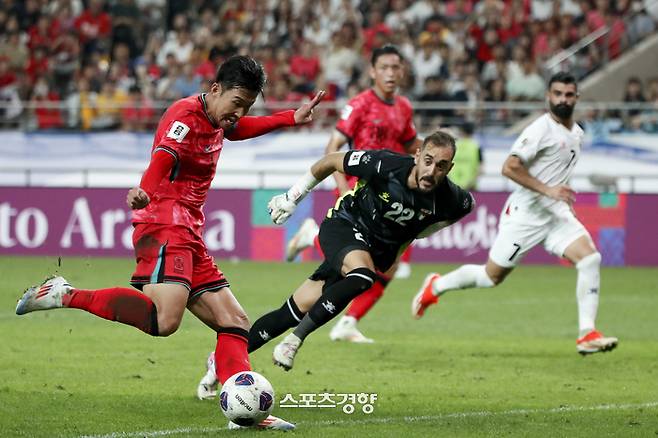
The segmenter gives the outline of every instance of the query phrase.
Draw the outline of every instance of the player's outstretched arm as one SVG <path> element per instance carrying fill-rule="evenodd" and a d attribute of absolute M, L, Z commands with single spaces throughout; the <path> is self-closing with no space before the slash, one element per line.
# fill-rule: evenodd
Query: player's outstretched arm
<path fill-rule="evenodd" d="M 283 111 L 267 116 L 245 116 L 239 119 L 232 129 L 225 132 L 225 137 L 230 141 L 241 140 L 257 137 L 265 134 L 277 129 L 308 123 L 313 120 L 313 111 L 325 95 L 325 91 L 321 90 L 316 94 L 312 100 L 304 104 L 294 111 L 292 110 Z"/>
<path fill-rule="evenodd" d="M 575 200 L 575 193 L 567 184 L 561 184 L 554 186 L 548 186 L 537 179 L 530 174 L 520 158 L 514 155 L 510 155 L 503 164 L 502 174 L 524 187 L 539 193 L 552 199 L 566 202 L 571 205 Z"/>
<path fill-rule="evenodd" d="M 269 213 L 272 219 L 275 224 L 282 224 L 292 215 L 296 207 L 315 186 L 320 182 L 336 171 L 344 173 L 343 162 L 346 152 L 338 152 L 326 155 L 316 162 L 306 174 L 301 178 L 285 193 L 274 196 L 268 204 Z"/>

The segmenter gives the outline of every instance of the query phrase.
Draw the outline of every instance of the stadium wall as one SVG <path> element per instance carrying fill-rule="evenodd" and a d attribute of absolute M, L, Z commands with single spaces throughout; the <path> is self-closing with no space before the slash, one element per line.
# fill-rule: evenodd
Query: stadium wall
<path fill-rule="evenodd" d="M 8 255 L 91 256 L 132 256 L 130 212 L 125 205 L 126 190 L 107 188 L 58 188 L 0 187 L 0 254 Z M 320 190 L 313 193 L 302 202 L 296 215 L 284 226 L 274 226 L 271 222 L 266 207 L 267 202 L 278 190 L 226 190 L 210 190 L 206 208 L 206 231 L 204 237 L 210 251 L 215 257 L 269 261 L 283 261 L 285 244 L 305 217 L 311 215 L 320 221 L 335 201 L 332 191 Z M 602 254 L 604 264 L 610 266 L 658 266 L 658 252 L 655 247 L 655 225 L 658 221 L 658 194 L 578 194 L 576 212 L 592 235 Z M 476 193 L 477 209 L 460 222 L 428 238 L 416 241 L 412 260 L 421 262 L 483 263 L 496 234 L 499 213 L 508 193 L 500 192 Z M 536 248 L 525 260 L 530 263 L 561 263 L 558 259 Z M 300 256 L 305 260 L 317 258 L 310 249 Z"/>

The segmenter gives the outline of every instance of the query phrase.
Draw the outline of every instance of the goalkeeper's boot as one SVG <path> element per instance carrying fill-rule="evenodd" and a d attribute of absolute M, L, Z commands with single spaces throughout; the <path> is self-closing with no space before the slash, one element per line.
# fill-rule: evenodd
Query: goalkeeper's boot
<path fill-rule="evenodd" d="M 213 351 L 209 353 L 206 363 L 206 373 L 198 384 L 197 391 L 197 397 L 201 400 L 211 399 L 216 397 L 219 384 L 219 381 L 216 376 L 215 365 L 215 355 Z"/>
<path fill-rule="evenodd" d="M 273 351 L 273 362 L 274 364 L 283 368 L 287 371 L 292 369 L 295 356 L 302 344 L 302 341 L 295 335 L 291 333 L 285 337 L 283 341 L 276 346 Z"/>
<path fill-rule="evenodd" d="M 258 429 L 265 429 L 282 430 L 286 431 L 295 429 L 295 425 L 282 419 L 272 415 L 269 415 L 267 418 L 254 427 Z M 230 429 L 245 429 L 248 427 L 238 425 L 232 422 L 229 422 L 228 427 Z"/>
<path fill-rule="evenodd" d="M 307 248 L 312 246 L 315 238 L 319 232 L 319 228 L 315 221 L 311 218 L 306 218 L 299 229 L 287 244 L 286 255 L 286 260 L 289 262 L 293 261 L 297 256 L 300 253 Z"/>
<path fill-rule="evenodd" d="M 34 286 L 27 289 L 24 293 L 22 297 L 18 302 L 16 308 L 16 315 L 22 315 L 31 312 L 36 311 L 54 309 L 63 307 L 62 300 L 63 296 L 72 290 L 72 286 L 61 276 L 46 279 L 40 286 Z"/>
<path fill-rule="evenodd" d="M 618 344 L 618 339 L 615 337 L 606 337 L 600 332 L 596 330 L 593 330 L 577 340 L 577 350 L 581 355 L 585 355 L 600 352 L 612 351 Z"/>
<path fill-rule="evenodd" d="M 441 276 L 437 273 L 432 273 L 427 275 L 419 291 L 412 300 L 411 309 L 412 316 L 416 319 L 420 319 L 424 314 L 426 309 L 431 305 L 438 303 L 439 297 L 433 294 L 433 290 L 432 283 Z"/>

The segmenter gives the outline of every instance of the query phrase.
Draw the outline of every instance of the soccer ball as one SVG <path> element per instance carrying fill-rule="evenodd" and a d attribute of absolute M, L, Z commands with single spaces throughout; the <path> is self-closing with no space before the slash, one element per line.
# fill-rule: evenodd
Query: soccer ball
<path fill-rule="evenodd" d="M 241 426 L 252 426 L 256 425 L 266 418 L 271 413 L 274 404 L 275 394 L 270 382 L 262 375 L 253 371 L 243 371 L 235 374 L 228 379 L 222 386 L 219 399 L 220 403 L 220 407 L 225 416 L 231 421 Z"/>

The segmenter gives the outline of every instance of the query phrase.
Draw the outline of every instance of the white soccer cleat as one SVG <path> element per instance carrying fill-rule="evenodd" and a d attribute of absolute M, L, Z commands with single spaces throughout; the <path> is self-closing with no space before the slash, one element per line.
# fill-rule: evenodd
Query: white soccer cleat
<path fill-rule="evenodd" d="M 356 343 L 374 343 L 374 340 L 363 335 L 356 326 L 357 322 L 356 318 L 349 316 L 343 316 L 334 326 L 330 332 L 329 336 L 332 341 L 344 341 Z"/>
<path fill-rule="evenodd" d="M 315 238 L 318 234 L 319 228 L 315 221 L 311 218 L 306 218 L 299 229 L 287 244 L 286 255 L 286 260 L 291 263 L 297 256 L 300 253 L 307 248 L 312 246 Z"/>
<path fill-rule="evenodd" d="M 206 373 L 198 384 L 197 391 L 197 397 L 201 400 L 211 399 L 217 396 L 219 381 L 216 376 L 215 365 L 215 357 L 214 352 L 210 352 L 206 362 Z"/>
<path fill-rule="evenodd" d="M 605 352 L 612 351 L 618 344 L 618 339 L 615 337 L 606 337 L 600 332 L 596 330 L 593 330 L 577 340 L 577 350 L 581 355 L 585 355 L 600 352 Z"/>
<path fill-rule="evenodd" d="M 253 428 L 262 429 L 268 429 L 288 431 L 289 430 L 293 430 L 297 427 L 292 423 L 288 422 L 280 418 L 270 415 L 264 420 L 257 425 Z M 250 427 L 237 425 L 236 423 L 230 422 L 228 424 L 228 429 L 246 429 Z"/>
<path fill-rule="evenodd" d="M 46 279 L 40 286 L 34 286 L 27 289 L 17 304 L 16 309 L 16 314 L 21 315 L 35 311 L 46 310 L 58 308 L 63 308 L 62 299 L 63 295 L 68 293 L 72 290 L 72 286 L 61 276 Z"/>
<path fill-rule="evenodd" d="M 411 309 L 412 316 L 416 319 L 420 319 L 424 314 L 427 307 L 437 303 L 439 298 L 433 294 L 433 289 L 432 285 L 434 281 L 440 277 L 440 274 L 432 273 L 427 275 L 419 291 L 412 300 Z"/>
<path fill-rule="evenodd" d="M 395 272 L 394 277 L 396 279 L 406 279 L 410 278 L 411 274 L 411 267 L 410 263 L 402 262 L 400 262 Z"/>
<path fill-rule="evenodd" d="M 287 371 L 292 369 L 295 356 L 302 344 L 302 341 L 295 335 L 291 333 L 285 337 L 283 341 L 276 346 L 273 351 L 273 362 L 274 364 L 283 368 Z"/>

